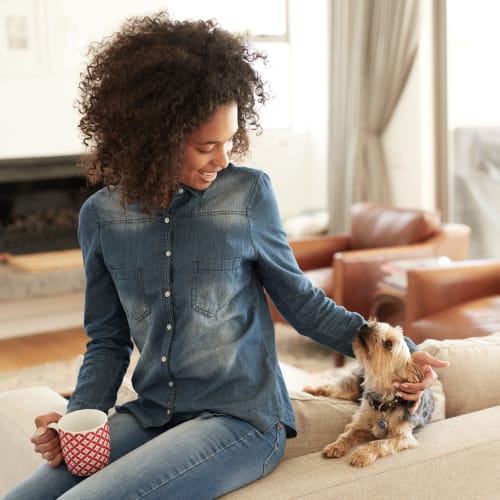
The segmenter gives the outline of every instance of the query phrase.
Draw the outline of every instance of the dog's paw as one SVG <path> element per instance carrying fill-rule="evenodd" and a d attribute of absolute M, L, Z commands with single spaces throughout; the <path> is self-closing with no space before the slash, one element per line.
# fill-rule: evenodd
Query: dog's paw
<path fill-rule="evenodd" d="M 324 447 L 322 454 L 328 458 L 337 458 L 342 457 L 347 453 L 348 448 L 344 442 L 339 442 L 335 442 L 330 444 Z"/>
<path fill-rule="evenodd" d="M 376 461 L 377 455 L 371 451 L 366 447 L 360 447 L 352 453 L 349 459 L 350 464 L 356 467 L 364 467 L 370 465 Z"/>
<path fill-rule="evenodd" d="M 309 393 L 309 394 L 317 396 L 326 396 L 326 397 L 330 396 L 331 392 L 331 386 L 327 385 L 322 385 L 324 386 L 313 387 L 307 386 L 303 388 L 303 392 Z"/>

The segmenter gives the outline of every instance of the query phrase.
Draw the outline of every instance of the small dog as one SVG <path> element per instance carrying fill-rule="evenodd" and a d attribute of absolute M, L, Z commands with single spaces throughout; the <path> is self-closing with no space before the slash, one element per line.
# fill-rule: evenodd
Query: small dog
<path fill-rule="evenodd" d="M 326 385 L 315 388 L 306 387 L 303 391 L 316 395 L 345 399 L 361 403 L 352 420 L 335 442 L 327 445 L 323 450 L 323 455 L 329 458 L 343 456 L 353 447 L 366 442 L 352 453 L 350 460 L 351 466 L 362 467 L 372 464 L 377 458 L 418 446 L 412 432 L 429 423 L 434 407 L 432 395 L 429 389 L 425 390 L 419 407 L 414 416 L 410 414 L 409 409 L 413 403 L 396 396 L 393 384 L 407 382 L 415 383 L 421 381 L 424 375 L 422 369 L 412 361 L 411 353 L 404 339 L 402 329 L 371 319 L 360 328 L 353 343 L 353 350 L 360 365 L 348 376 L 341 380 L 338 386 Z"/>

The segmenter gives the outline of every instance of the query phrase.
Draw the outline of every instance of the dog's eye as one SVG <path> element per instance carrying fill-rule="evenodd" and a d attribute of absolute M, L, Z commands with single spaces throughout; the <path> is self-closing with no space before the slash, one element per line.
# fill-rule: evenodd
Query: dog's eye
<path fill-rule="evenodd" d="M 393 344 L 390 340 L 386 340 L 385 342 L 384 340 L 384 346 L 386 349 L 391 350 L 393 346 Z"/>

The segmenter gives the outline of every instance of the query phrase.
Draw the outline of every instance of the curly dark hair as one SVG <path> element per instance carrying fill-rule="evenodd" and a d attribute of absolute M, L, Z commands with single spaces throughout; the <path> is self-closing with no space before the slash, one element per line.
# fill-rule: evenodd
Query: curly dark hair
<path fill-rule="evenodd" d="M 190 134 L 213 115 L 219 106 L 234 101 L 238 106 L 238 131 L 233 139 L 232 158 L 241 158 L 248 151 L 249 143 L 247 130 L 251 129 L 261 132 L 258 109 L 268 98 L 265 85 L 252 65 L 258 60 L 266 61 L 265 54 L 249 47 L 241 37 L 221 29 L 215 21 L 179 21 L 171 19 L 166 11 L 151 16 L 131 18 L 125 22 L 120 31 L 89 47 L 89 62 L 86 72 L 81 75 L 79 109 L 82 115 L 79 125 L 85 146 L 89 149 L 89 154 L 82 157 L 81 163 L 87 170 L 87 178 L 90 184 L 100 184 L 118 190 L 123 204 L 140 201 L 146 212 L 154 212 L 163 208 L 169 196 L 179 183 L 179 166 L 185 141 Z"/>

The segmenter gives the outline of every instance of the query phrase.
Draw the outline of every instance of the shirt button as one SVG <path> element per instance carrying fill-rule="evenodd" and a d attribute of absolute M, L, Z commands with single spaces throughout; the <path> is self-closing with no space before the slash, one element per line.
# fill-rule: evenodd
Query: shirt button
<path fill-rule="evenodd" d="M 172 330 L 172 326 L 171 324 L 167 324 L 166 329 L 170 331 Z"/>
<path fill-rule="evenodd" d="M 161 359 L 162 363 L 166 363 L 167 359 L 167 358 L 166 356 L 162 356 Z"/>
<path fill-rule="evenodd" d="M 179 194 L 181 194 L 185 191 L 184 190 L 183 188 L 179 188 L 178 191 Z"/>
<path fill-rule="evenodd" d="M 167 290 L 167 291 L 164 292 L 164 296 L 168 298 L 171 296 L 171 292 Z"/>
<path fill-rule="evenodd" d="M 164 221 L 167 225 L 170 221 L 170 218 L 169 217 L 165 217 Z"/>
<path fill-rule="evenodd" d="M 168 258 L 169 257 L 173 254 L 172 253 L 169 249 L 168 252 L 167 250 L 165 254 Z"/>
<path fill-rule="evenodd" d="M 168 409 L 166 413 L 168 414 L 166 415 L 170 415 L 172 413 L 170 409 Z"/>
<path fill-rule="evenodd" d="M 174 382 L 173 381 L 169 381 L 168 385 L 170 386 L 168 387 L 173 387 L 174 386 Z"/>

